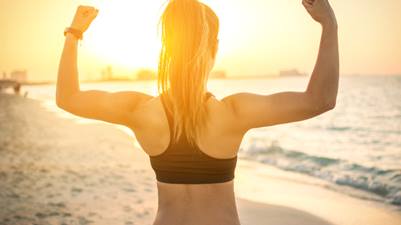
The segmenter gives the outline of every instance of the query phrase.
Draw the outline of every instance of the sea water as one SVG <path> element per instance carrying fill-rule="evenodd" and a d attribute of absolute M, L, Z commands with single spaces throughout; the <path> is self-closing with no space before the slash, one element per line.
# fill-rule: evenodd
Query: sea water
<path fill-rule="evenodd" d="M 239 157 L 257 161 L 275 166 L 281 169 L 307 174 L 333 183 L 340 186 L 349 187 L 367 192 L 372 200 L 382 201 L 390 204 L 401 205 L 401 76 L 341 76 L 337 104 L 335 109 L 314 118 L 304 121 L 254 129 L 247 132 L 240 146 Z M 210 80 L 208 88 L 219 100 L 232 93 L 244 92 L 266 95 L 283 91 L 304 91 L 308 83 L 309 77 L 287 77 L 285 78 L 257 79 L 234 79 Z M 85 90 L 96 89 L 111 91 L 133 90 L 147 93 L 153 95 L 157 95 L 156 81 L 141 81 L 139 82 L 124 82 L 90 83 L 82 84 L 81 88 Z M 54 101 L 55 89 L 54 85 L 41 85 L 39 86 L 26 86 L 23 91 L 27 91 L 29 97 L 40 99 L 50 109 L 62 116 L 71 116 L 57 108 Z M 73 117 L 78 122 L 88 122 L 88 120 Z"/>

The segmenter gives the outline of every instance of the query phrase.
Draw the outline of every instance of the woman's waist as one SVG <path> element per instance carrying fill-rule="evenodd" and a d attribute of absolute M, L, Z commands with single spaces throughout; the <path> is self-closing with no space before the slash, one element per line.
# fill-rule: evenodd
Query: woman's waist
<path fill-rule="evenodd" d="M 208 224 L 231 225 L 240 225 L 240 223 L 235 200 L 229 199 L 224 199 L 218 196 L 217 198 L 208 202 L 209 199 L 201 200 L 188 200 L 177 199 L 174 203 L 171 201 L 166 202 L 162 200 L 159 203 L 155 222 L 160 221 L 160 225 L 170 224 L 183 225 L 201 225 Z M 157 222 L 153 225 L 159 225 Z"/>
<path fill-rule="evenodd" d="M 228 181 L 230 182 L 211 184 L 170 184 L 158 182 L 158 199 L 159 207 L 181 210 L 182 209 L 192 209 L 193 211 L 200 210 L 215 210 L 215 208 L 224 209 L 228 211 L 236 210 L 236 205 L 234 192 L 233 181 Z"/>
<path fill-rule="evenodd" d="M 223 212 L 237 212 L 236 202 L 234 197 L 223 196 L 215 195 L 208 196 L 189 196 L 173 198 L 164 196 L 158 196 L 158 210 L 160 211 L 162 210 L 170 212 L 177 212 L 182 213 L 182 211 L 187 211 L 191 212 L 195 214 L 198 212 L 205 213 L 205 212 L 209 213 L 225 211 Z"/>
<path fill-rule="evenodd" d="M 173 213 L 166 211 L 158 211 L 155 218 L 153 225 L 168 225 L 172 224 L 177 225 L 203 225 L 208 224 L 231 225 L 241 225 L 240 220 L 238 213 L 234 212 L 225 212 L 224 210 L 218 211 L 212 213 L 208 212 L 199 213 L 195 214 L 191 213 L 191 210 L 187 210 L 180 213 Z"/>

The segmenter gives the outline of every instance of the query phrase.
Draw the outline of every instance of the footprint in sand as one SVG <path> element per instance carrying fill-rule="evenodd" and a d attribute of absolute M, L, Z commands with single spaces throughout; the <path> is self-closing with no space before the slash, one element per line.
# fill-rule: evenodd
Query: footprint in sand
<path fill-rule="evenodd" d="M 86 225 L 94 222 L 90 220 L 89 220 L 84 217 L 82 217 L 82 216 L 78 218 L 79 222 L 80 225 Z"/>
<path fill-rule="evenodd" d="M 124 206 L 123 209 L 125 212 L 129 212 L 133 210 L 132 209 L 130 206 Z"/>
<path fill-rule="evenodd" d="M 97 213 L 93 212 L 89 212 L 88 215 L 89 217 L 93 217 L 99 215 Z"/>
<path fill-rule="evenodd" d="M 65 217 L 72 217 L 72 214 L 70 213 L 62 213 L 62 216 Z"/>
<path fill-rule="evenodd" d="M 71 192 L 76 193 L 80 193 L 84 190 L 80 188 L 73 187 L 72 189 L 71 187 Z"/>
<path fill-rule="evenodd" d="M 66 207 L 64 203 L 61 202 L 57 203 L 56 203 L 51 202 L 47 204 L 50 206 L 60 208 L 65 208 Z"/>
<path fill-rule="evenodd" d="M 61 214 L 58 212 L 53 212 L 49 213 L 49 216 L 58 216 Z"/>
<path fill-rule="evenodd" d="M 37 213 L 36 212 L 35 216 L 40 219 L 43 219 L 47 217 L 47 215 L 43 213 L 39 213 L 41 212 Z"/>

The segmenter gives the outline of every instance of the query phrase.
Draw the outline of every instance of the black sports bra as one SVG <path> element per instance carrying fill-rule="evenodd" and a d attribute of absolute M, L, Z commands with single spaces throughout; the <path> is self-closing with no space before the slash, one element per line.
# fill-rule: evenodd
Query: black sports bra
<path fill-rule="evenodd" d="M 163 153 L 153 156 L 149 156 L 151 165 L 156 175 L 156 179 L 160 182 L 182 184 L 196 184 L 219 183 L 226 182 L 234 179 L 235 167 L 236 167 L 237 157 L 225 159 L 220 159 L 212 157 L 201 151 L 197 145 L 195 149 L 189 144 L 184 134 L 181 135 L 179 141 L 176 143 L 172 144 L 172 126 L 173 124 L 172 117 L 166 108 L 166 104 L 164 103 L 163 98 L 160 98 L 169 123 L 170 138 L 170 142 L 167 148 Z M 207 99 L 213 95 L 209 91 L 208 93 Z"/>

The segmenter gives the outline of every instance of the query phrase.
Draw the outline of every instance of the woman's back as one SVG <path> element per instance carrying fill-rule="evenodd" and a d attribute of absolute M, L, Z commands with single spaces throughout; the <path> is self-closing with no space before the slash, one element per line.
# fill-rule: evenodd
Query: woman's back
<path fill-rule="evenodd" d="M 168 183 L 157 181 L 159 203 L 157 216 L 154 225 L 177 224 L 195 225 L 212 224 L 231 225 L 240 224 L 236 207 L 234 192 L 234 182 L 231 180 L 227 182 L 204 184 L 180 184 Z M 232 112 L 225 102 L 220 101 L 213 97 L 210 97 L 206 104 L 211 116 L 207 124 L 207 128 L 199 140 L 199 149 L 208 156 L 221 160 L 231 159 L 237 155 L 238 151 L 243 135 L 235 131 L 235 123 Z M 170 130 L 167 116 L 160 95 L 143 103 L 132 115 L 136 117 L 141 117 L 140 122 L 134 129 L 137 139 L 145 152 L 150 156 L 160 156 L 174 149 L 167 149 L 170 143 Z M 219 161 L 214 161 L 215 165 L 218 166 Z M 194 154 L 193 157 L 201 157 Z"/>
<path fill-rule="evenodd" d="M 236 122 L 232 111 L 226 103 L 215 98 L 211 97 L 206 104 L 211 116 L 207 123 L 205 131 L 200 136 L 198 143 L 198 147 L 206 154 L 212 157 L 220 159 L 226 159 L 236 157 L 244 132 L 240 132 L 236 127 Z M 170 133 L 168 120 L 159 95 L 145 102 L 137 107 L 138 109 L 132 113 L 132 117 L 136 117 L 135 121 L 138 121 L 134 128 L 132 128 L 140 145 L 147 154 L 151 156 L 155 156 L 164 153 L 170 142 Z"/>

